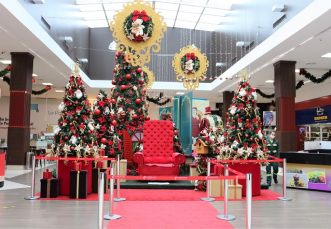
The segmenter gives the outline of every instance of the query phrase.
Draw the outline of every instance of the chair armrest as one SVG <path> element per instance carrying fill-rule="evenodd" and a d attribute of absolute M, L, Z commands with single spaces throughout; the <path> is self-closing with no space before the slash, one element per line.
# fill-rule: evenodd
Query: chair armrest
<path fill-rule="evenodd" d="M 175 165 L 179 165 L 185 163 L 185 156 L 183 154 L 179 153 L 173 153 L 172 156 L 173 161 Z"/>
<path fill-rule="evenodd" d="M 144 158 L 143 153 L 139 152 L 136 152 L 133 156 L 133 161 L 139 165 L 142 165 L 144 162 Z"/>

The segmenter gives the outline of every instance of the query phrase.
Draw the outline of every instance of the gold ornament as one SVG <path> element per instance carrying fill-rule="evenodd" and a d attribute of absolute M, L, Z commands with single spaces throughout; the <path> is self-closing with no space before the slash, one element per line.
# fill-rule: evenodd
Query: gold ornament
<path fill-rule="evenodd" d="M 241 79 L 241 81 L 247 81 L 247 70 L 243 70 L 239 72 L 239 76 Z"/>
<path fill-rule="evenodd" d="M 121 11 L 116 11 L 116 13 L 113 17 L 115 21 L 111 21 L 110 25 L 110 29 L 113 33 L 114 40 L 117 44 L 116 47 L 117 51 L 123 51 L 125 47 L 127 51 L 125 54 L 125 60 L 135 66 L 139 65 L 142 66 L 150 61 L 150 50 L 152 47 L 152 51 L 156 53 L 160 51 L 160 43 L 162 39 L 167 28 L 165 22 L 163 22 L 164 17 L 159 12 L 157 13 L 153 10 L 154 6 L 148 2 L 143 2 L 143 0 L 134 0 L 134 2 L 128 2 L 127 4 L 123 4 L 124 9 Z M 126 18 L 136 10 L 140 11 L 145 11 L 152 20 L 154 24 L 152 34 L 148 39 L 145 36 L 144 41 L 138 42 L 130 40 L 125 34 L 124 25 Z M 129 48 L 134 49 L 134 53 L 129 53 Z"/>
<path fill-rule="evenodd" d="M 81 66 L 78 60 L 76 63 L 72 64 L 72 69 L 73 67 L 71 74 L 74 76 L 79 76 L 80 74 L 80 66 Z M 76 82 L 75 83 L 77 86 Z"/>
<path fill-rule="evenodd" d="M 148 67 L 144 66 L 143 65 L 142 70 L 147 73 L 148 77 L 148 82 L 145 86 L 146 89 L 152 89 L 152 86 L 155 80 L 155 77 L 152 71 L 150 71 Z"/>
<path fill-rule="evenodd" d="M 191 45 L 193 46 L 189 46 L 181 48 L 179 54 L 175 54 L 174 58 L 172 62 L 172 65 L 177 76 L 177 80 L 180 81 L 181 77 L 185 77 L 185 80 L 183 80 L 183 86 L 189 90 L 194 90 L 199 87 L 199 79 L 204 82 L 205 78 L 205 76 L 207 69 L 209 66 L 209 62 L 207 59 L 206 55 L 201 53 L 199 49 L 195 46 Z M 199 59 L 200 63 L 200 68 L 193 74 L 187 74 L 182 70 L 181 63 L 181 58 L 187 54 L 185 53 L 194 53 L 197 58 Z"/>

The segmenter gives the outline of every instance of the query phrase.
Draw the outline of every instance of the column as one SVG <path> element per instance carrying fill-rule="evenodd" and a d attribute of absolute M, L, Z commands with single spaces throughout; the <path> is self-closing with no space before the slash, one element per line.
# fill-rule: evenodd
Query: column
<path fill-rule="evenodd" d="M 232 91 L 224 91 L 223 94 L 223 99 L 222 116 L 223 124 L 224 128 L 226 127 L 227 117 L 226 113 L 227 113 L 230 106 L 232 102 L 232 100 L 234 96 L 234 92 Z"/>
<path fill-rule="evenodd" d="M 276 128 L 277 126 L 276 137 L 280 144 L 280 151 L 296 151 L 296 134 L 295 111 L 296 84 L 295 75 L 295 61 L 280 61 L 274 64 L 274 75 L 275 89 L 276 111 Z"/>
<path fill-rule="evenodd" d="M 11 64 L 10 100 L 9 117 L 8 140 L 7 161 L 7 165 L 25 165 L 25 155 L 30 149 L 30 120 L 31 98 L 32 84 L 33 62 L 34 57 L 30 53 L 22 52 L 12 52 L 11 55 L 12 64 Z"/>

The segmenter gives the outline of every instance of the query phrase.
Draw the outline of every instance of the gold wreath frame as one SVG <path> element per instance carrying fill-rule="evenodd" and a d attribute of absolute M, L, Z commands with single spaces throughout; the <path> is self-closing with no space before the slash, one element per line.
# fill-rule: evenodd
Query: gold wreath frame
<path fill-rule="evenodd" d="M 142 70 L 147 73 L 148 77 L 148 82 L 145 86 L 146 89 L 149 90 L 147 89 L 152 89 L 152 86 L 155 80 L 155 77 L 152 71 L 151 70 L 150 71 L 148 67 L 144 66 L 143 65 Z"/>
<path fill-rule="evenodd" d="M 113 17 L 115 21 L 111 21 L 110 25 L 110 29 L 113 33 L 114 41 L 117 42 L 116 47 L 117 51 L 123 51 L 124 47 L 120 47 L 124 45 L 128 51 L 130 46 L 135 52 L 135 54 L 130 54 L 127 50 L 126 57 L 126 61 L 130 63 L 134 66 L 138 65 L 142 66 L 150 61 L 150 49 L 156 53 L 160 51 L 160 44 L 165 32 L 167 28 L 165 22 L 163 22 L 164 17 L 159 13 L 161 12 L 156 13 L 153 8 L 154 6 L 148 2 L 143 2 L 143 0 L 134 0 L 134 2 L 128 2 L 127 4 L 123 4 L 124 9 L 121 11 L 117 11 Z M 137 42 L 129 40 L 126 36 L 123 29 L 123 25 L 126 18 L 135 10 L 142 11 L 146 11 L 147 15 L 151 18 L 154 24 L 152 35 L 147 41 Z"/>
<path fill-rule="evenodd" d="M 207 69 L 209 66 L 209 62 L 207 59 L 206 55 L 201 53 L 200 49 L 195 46 L 190 45 L 182 48 L 179 54 L 176 53 L 172 62 L 172 65 L 177 76 L 176 76 L 178 81 L 180 81 L 181 77 L 185 77 L 187 79 L 192 79 L 188 82 L 185 80 L 183 80 L 183 87 L 189 90 L 194 90 L 199 87 L 199 80 L 203 81 L 205 80 L 205 76 Z M 181 67 L 181 58 L 187 53 L 195 53 L 195 56 L 199 58 L 200 62 L 200 67 L 198 71 L 194 74 L 185 74 Z M 193 81 L 196 77 L 196 81 L 194 83 Z M 199 78 L 202 77 L 202 79 Z"/>

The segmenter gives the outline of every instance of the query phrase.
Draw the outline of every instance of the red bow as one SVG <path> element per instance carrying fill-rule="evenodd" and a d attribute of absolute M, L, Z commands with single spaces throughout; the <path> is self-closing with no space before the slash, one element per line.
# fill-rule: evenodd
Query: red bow
<path fill-rule="evenodd" d="M 146 22 L 150 19 L 149 18 L 147 15 L 146 11 L 142 10 L 144 11 L 141 11 L 141 14 L 138 10 L 134 10 L 133 14 L 135 15 L 131 18 L 133 21 L 137 21 L 135 20 L 139 18 L 139 15 L 143 21 Z"/>

